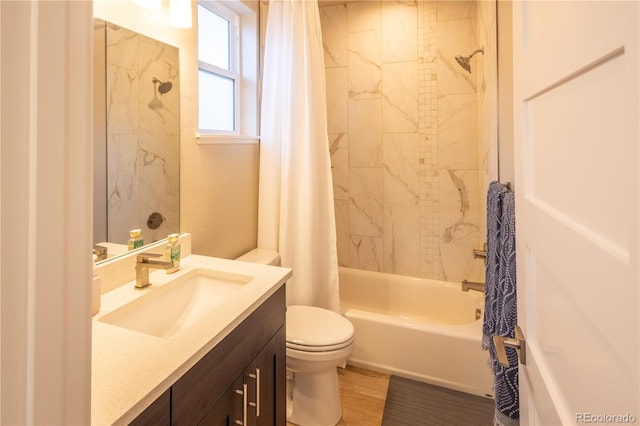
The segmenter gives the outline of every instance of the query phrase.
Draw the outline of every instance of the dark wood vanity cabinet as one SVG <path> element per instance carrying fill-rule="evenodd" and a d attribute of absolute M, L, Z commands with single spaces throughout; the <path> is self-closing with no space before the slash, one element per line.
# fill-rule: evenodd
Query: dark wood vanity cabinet
<path fill-rule="evenodd" d="M 284 425 L 286 421 L 285 377 L 279 371 L 285 368 L 285 348 L 283 344 L 285 337 L 285 330 L 283 326 L 274 337 L 246 369 L 227 390 L 199 424 L 212 426 L 233 425 L 261 426 Z M 281 400 L 276 395 L 279 391 L 282 393 Z"/>
<path fill-rule="evenodd" d="M 171 401 L 170 397 L 171 393 L 171 389 L 166 391 L 159 397 L 142 413 L 129 425 L 134 426 L 170 425 L 170 405 Z"/>
<path fill-rule="evenodd" d="M 236 425 L 259 426 L 286 425 L 286 343 L 285 320 L 285 289 L 284 285 L 269 298 L 178 380 L 170 390 L 170 425 Z M 154 407 L 154 402 L 136 421 Z M 163 421 L 154 424 L 167 424 Z"/>

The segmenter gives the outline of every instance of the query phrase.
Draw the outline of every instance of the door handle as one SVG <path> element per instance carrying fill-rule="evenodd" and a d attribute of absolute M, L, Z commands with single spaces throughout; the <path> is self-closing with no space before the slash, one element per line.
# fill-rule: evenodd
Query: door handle
<path fill-rule="evenodd" d="M 519 326 L 516 326 L 514 338 L 493 335 L 493 340 L 498 358 L 500 364 L 505 367 L 509 367 L 509 362 L 507 356 L 505 347 L 514 348 L 516 351 L 521 364 L 526 365 L 526 341 L 522 332 Z"/>

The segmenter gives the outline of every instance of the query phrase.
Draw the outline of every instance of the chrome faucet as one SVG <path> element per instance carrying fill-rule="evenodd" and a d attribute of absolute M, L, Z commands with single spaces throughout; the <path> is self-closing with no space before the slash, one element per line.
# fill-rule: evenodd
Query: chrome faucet
<path fill-rule="evenodd" d="M 136 255 L 136 264 L 135 268 L 136 272 L 136 281 L 135 288 L 140 289 L 144 288 L 150 285 L 149 280 L 149 269 L 171 269 L 174 265 L 173 261 L 152 260 L 151 258 L 157 258 L 162 256 L 162 254 L 146 253 Z"/>
<path fill-rule="evenodd" d="M 462 284 L 461 289 L 462 291 L 466 291 L 473 290 L 485 293 L 485 283 L 477 282 L 472 282 L 465 279 L 460 283 Z"/>

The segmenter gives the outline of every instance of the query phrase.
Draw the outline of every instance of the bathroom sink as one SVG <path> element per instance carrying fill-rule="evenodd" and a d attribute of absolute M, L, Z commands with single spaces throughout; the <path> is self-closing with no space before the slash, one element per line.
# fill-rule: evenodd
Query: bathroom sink
<path fill-rule="evenodd" d="M 252 276 L 206 269 L 195 269 L 161 286 L 152 286 L 144 290 L 147 294 L 125 305 L 102 317 L 99 321 L 116 326 L 163 338 L 168 338 L 186 329 L 208 313 L 233 296 L 252 280 Z"/>

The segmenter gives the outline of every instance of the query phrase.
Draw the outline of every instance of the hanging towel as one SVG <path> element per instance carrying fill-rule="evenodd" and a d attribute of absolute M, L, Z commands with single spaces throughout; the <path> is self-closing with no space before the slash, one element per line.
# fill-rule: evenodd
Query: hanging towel
<path fill-rule="evenodd" d="M 491 344 L 492 335 L 496 333 L 497 317 L 497 297 L 499 270 L 499 248 L 503 206 L 503 199 L 508 190 L 504 185 L 494 181 L 490 183 L 487 198 L 487 247 L 485 281 L 485 305 L 483 327 L 482 345 L 483 349 L 488 350 Z"/>
<path fill-rule="evenodd" d="M 487 257 L 485 303 L 485 313 L 483 327 L 483 348 L 489 350 L 491 366 L 494 374 L 494 383 L 496 403 L 496 409 L 494 417 L 494 425 L 504 426 L 519 425 L 518 374 L 518 358 L 514 349 L 506 348 L 509 367 L 502 367 L 499 362 L 492 339 L 492 335 L 514 337 L 517 320 L 515 234 L 515 203 L 514 194 L 498 182 L 492 182 L 489 188 L 487 204 L 488 208 L 487 221 Z"/>

